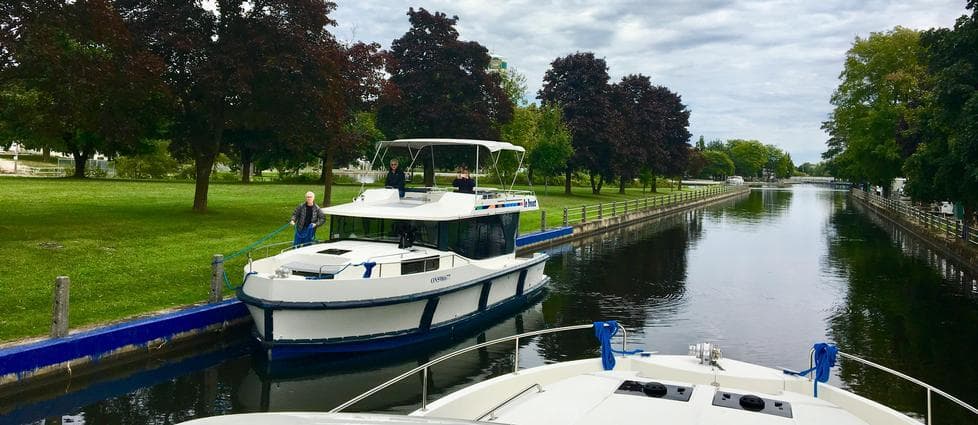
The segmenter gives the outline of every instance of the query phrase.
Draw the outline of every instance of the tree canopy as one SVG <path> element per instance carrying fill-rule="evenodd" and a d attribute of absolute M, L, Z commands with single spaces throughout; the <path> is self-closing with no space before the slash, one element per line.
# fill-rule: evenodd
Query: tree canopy
<path fill-rule="evenodd" d="M 581 168 L 589 172 L 593 192 L 598 194 L 605 178 L 611 174 L 612 147 L 609 132 L 613 117 L 610 96 L 608 68 L 604 59 L 597 58 L 592 52 L 580 52 L 553 60 L 544 77 L 544 83 L 538 96 L 545 106 L 560 106 L 564 120 L 571 133 L 574 154 L 566 167 L 565 193 L 570 194 L 571 176 L 574 170 Z"/>
<path fill-rule="evenodd" d="M 897 26 L 892 31 L 872 33 L 868 38 L 857 37 L 847 54 L 839 85 L 830 99 L 835 107 L 829 121 L 823 127 L 830 135 L 830 158 L 834 163 L 836 175 L 854 181 L 863 181 L 882 186 L 888 191 L 892 180 L 900 174 L 904 159 L 914 151 L 920 140 L 920 120 L 927 84 L 926 68 L 921 61 L 920 32 Z"/>

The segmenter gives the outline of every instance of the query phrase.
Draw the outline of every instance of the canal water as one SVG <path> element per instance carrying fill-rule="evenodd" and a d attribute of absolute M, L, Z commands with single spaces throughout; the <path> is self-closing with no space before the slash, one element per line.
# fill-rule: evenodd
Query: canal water
<path fill-rule="evenodd" d="M 520 332 L 614 318 L 629 327 L 630 346 L 663 353 L 685 353 L 689 344 L 709 341 L 720 345 L 724 356 L 773 367 L 807 369 L 809 349 L 814 342 L 832 341 L 843 350 L 911 374 L 974 404 L 978 403 L 978 287 L 974 279 L 897 228 L 854 205 L 845 192 L 800 185 L 791 189 L 760 189 L 738 199 L 671 218 L 635 225 L 551 249 L 546 272 L 554 281 L 538 303 L 505 319 L 447 342 L 394 352 L 306 359 L 292 364 L 268 363 L 254 349 L 245 331 L 203 344 L 188 352 L 155 357 L 72 381 L 54 383 L 0 399 L 0 423 L 164 424 L 217 414 L 264 411 L 325 411 L 388 379 L 437 356 L 479 342 Z M 476 350 L 434 367 L 429 378 L 431 399 L 513 369 L 513 346 L 508 344 Z M 926 410 L 923 389 L 843 360 L 832 382 L 919 417 Z M 519 359 L 522 367 L 595 356 L 598 347 L 590 331 L 574 331 L 521 341 Z M 419 407 L 421 377 L 406 380 L 362 402 L 350 410 L 405 413 Z M 977 423 L 951 404 L 934 398 L 935 419 L 941 423 Z"/>

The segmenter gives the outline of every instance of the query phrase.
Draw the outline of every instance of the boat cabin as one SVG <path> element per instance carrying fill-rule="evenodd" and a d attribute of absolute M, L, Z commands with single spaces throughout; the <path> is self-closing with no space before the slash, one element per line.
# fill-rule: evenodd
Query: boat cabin
<path fill-rule="evenodd" d="M 335 215 L 330 217 L 330 241 L 347 240 L 374 241 L 398 243 L 399 248 L 409 248 L 415 245 L 453 252 L 470 259 L 485 259 L 515 252 L 515 241 L 519 223 L 518 212 L 441 221 L 397 219 L 343 216 Z"/>

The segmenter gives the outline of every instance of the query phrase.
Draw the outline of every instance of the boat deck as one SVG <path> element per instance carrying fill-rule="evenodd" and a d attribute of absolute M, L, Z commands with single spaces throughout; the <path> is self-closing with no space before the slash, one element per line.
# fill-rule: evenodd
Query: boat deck
<path fill-rule="evenodd" d="M 819 398 L 812 397 L 813 384 L 806 379 L 784 374 L 777 370 L 729 359 L 720 360 L 721 369 L 701 364 L 692 356 L 619 357 L 615 370 L 603 371 L 597 359 L 561 363 L 529 369 L 480 383 L 445 397 L 414 413 L 418 416 L 488 421 L 516 425 L 615 425 L 647 419 L 648 423 L 695 425 L 788 424 L 818 425 L 917 424 L 913 419 L 877 403 L 826 384 L 819 384 Z"/>

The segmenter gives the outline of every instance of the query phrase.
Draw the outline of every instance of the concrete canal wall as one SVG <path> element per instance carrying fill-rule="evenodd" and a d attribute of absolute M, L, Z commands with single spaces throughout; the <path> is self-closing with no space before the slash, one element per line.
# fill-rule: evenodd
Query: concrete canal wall
<path fill-rule="evenodd" d="M 90 369 L 93 364 L 156 350 L 164 346 L 173 346 L 240 326 L 250 326 L 251 319 L 243 303 L 234 298 L 214 303 L 194 306 L 175 311 L 163 312 L 152 316 L 74 333 L 63 337 L 45 339 L 0 349 L 0 388 L 29 379 L 54 378 L 72 375 L 72 368 Z M 525 253 L 580 238 L 625 225 L 667 216 L 744 195 L 750 191 L 748 186 L 705 190 L 701 193 L 688 192 L 665 201 L 637 200 L 630 208 L 627 203 L 609 206 L 605 215 L 603 206 L 597 206 L 597 213 L 588 219 L 588 207 L 584 207 L 578 221 L 567 225 L 519 236 L 516 242 L 518 252 Z M 564 223 L 570 221 L 565 212 Z"/>
<path fill-rule="evenodd" d="M 970 241 L 964 241 L 953 234 L 958 230 L 942 232 L 935 232 L 932 226 L 924 226 L 910 219 L 905 211 L 899 211 L 894 208 L 894 201 L 885 202 L 881 199 L 876 199 L 877 196 L 858 189 L 853 189 L 850 193 L 854 203 L 863 210 L 876 215 L 894 224 L 901 229 L 912 235 L 927 245 L 932 249 L 959 264 L 962 268 L 966 268 L 973 274 L 978 274 L 978 247 Z M 928 218 L 923 221 L 930 223 Z"/>
<path fill-rule="evenodd" d="M 535 240 L 519 246 L 518 252 L 527 252 L 556 245 L 627 225 L 669 216 L 689 210 L 703 207 L 727 200 L 743 196 L 750 192 L 750 188 L 746 186 L 725 187 L 716 193 L 679 202 L 662 205 L 654 203 L 647 207 L 641 203 L 631 209 L 625 208 L 617 211 L 609 203 L 599 209 L 601 218 L 594 218 L 588 219 L 587 213 L 596 209 L 582 206 L 584 213 L 578 212 L 575 218 L 579 221 L 561 229 L 568 229 L 545 239 Z M 620 203 L 617 208 L 623 208 Z"/>

